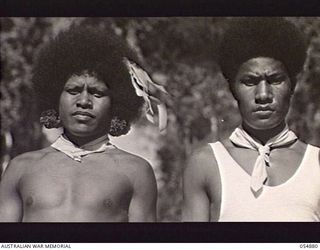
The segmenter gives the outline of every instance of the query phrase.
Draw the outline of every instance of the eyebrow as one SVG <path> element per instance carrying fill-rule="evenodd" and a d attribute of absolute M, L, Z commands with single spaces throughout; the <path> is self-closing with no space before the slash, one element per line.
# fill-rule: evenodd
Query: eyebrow
<path fill-rule="evenodd" d="M 247 72 L 240 76 L 242 77 L 239 78 L 246 78 L 244 77 L 254 78 L 258 78 L 264 76 L 268 77 L 281 76 L 286 75 L 284 74 L 286 73 L 277 71 L 273 71 L 271 72 L 263 73 L 263 75 L 253 72 Z"/>
<path fill-rule="evenodd" d="M 87 87 L 90 89 L 95 88 L 95 89 L 102 90 L 109 90 L 110 89 L 104 82 L 102 87 L 100 84 L 96 84 L 96 83 Z"/>
<path fill-rule="evenodd" d="M 74 87 L 84 87 L 82 86 L 86 83 L 84 83 L 78 80 L 74 80 L 74 81 L 67 82 L 65 85 L 65 87 L 69 87 L 67 86 Z M 108 85 L 103 82 L 100 83 L 103 83 L 103 86 L 99 85 L 101 84 L 94 83 L 90 84 L 91 85 L 87 87 L 89 88 L 95 88 L 101 90 L 107 88 L 105 89 L 110 89 Z"/>
<path fill-rule="evenodd" d="M 72 81 L 73 82 L 67 82 L 64 87 L 66 88 L 67 87 L 82 87 L 82 84 L 81 83 Z"/>
<path fill-rule="evenodd" d="M 283 76 L 287 75 L 283 72 L 271 72 L 271 73 L 266 76 L 268 77 Z"/>

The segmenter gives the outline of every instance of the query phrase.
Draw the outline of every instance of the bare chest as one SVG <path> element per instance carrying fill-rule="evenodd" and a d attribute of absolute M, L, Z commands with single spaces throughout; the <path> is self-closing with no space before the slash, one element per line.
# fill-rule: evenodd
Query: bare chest
<path fill-rule="evenodd" d="M 84 161 L 80 163 L 71 160 L 69 161 L 58 161 L 49 163 L 40 162 L 34 171 L 28 172 L 23 176 L 20 182 L 19 189 L 25 208 L 36 209 L 49 209 L 66 208 L 70 209 L 74 208 L 93 211 L 100 210 L 107 210 L 111 211 L 121 209 L 128 207 L 132 193 L 132 188 L 129 178 L 124 174 L 117 170 L 115 166 L 109 162 L 100 162 Z"/>

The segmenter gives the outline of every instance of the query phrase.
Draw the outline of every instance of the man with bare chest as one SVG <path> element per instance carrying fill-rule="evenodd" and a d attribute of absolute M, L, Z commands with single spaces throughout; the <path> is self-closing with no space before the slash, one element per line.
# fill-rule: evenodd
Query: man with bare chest
<path fill-rule="evenodd" d="M 39 56 L 34 72 L 35 89 L 39 95 L 39 108 L 44 111 L 41 115 L 41 122 L 48 128 L 63 126 L 64 133 L 50 146 L 38 151 L 25 153 L 12 160 L 7 169 L 0 184 L 0 222 L 145 222 L 156 221 L 157 186 L 152 168 L 144 159 L 119 149 L 110 143 L 108 135 L 118 136 L 127 133 L 130 128 L 130 122 L 137 118 L 143 102 L 135 93 L 128 70 L 123 61 L 124 56 L 131 60 L 135 59 L 134 54 L 120 41 L 111 35 L 88 28 L 73 27 L 61 33 L 43 49 Z"/>
<path fill-rule="evenodd" d="M 283 19 L 273 18 L 248 18 L 232 23 L 226 33 L 221 50 L 222 58 L 221 67 L 229 83 L 231 91 L 237 101 L 242 120 L 242 124 L 232 132 L 229 138 L 208 145 L 197 150 L 192 156 L 184 172 L 184 209 L 183 214 L 184 220 L 191 221 L 320 221 L 320 157 L 319 148 L 304 143 L 288 128 L 285 119 L 289 109 L 291 97 L 294 91 L 296 80 L 296 76 L 302 69 L 306 54 L 306 48 L 303 39 L 295 27 Z"/>
<path fill-rule="evenodd" d="M 153 220 L 155 215 L 152 207 L 139 208 L 140 203 L 147 203 L 144 199 L 148 200 L 151 192 L 155 192 L 154 181 L 150 167 L 141 159 L 123 152 L 116 148 L 111 148 L 97 156 L 93 154 L 83 158 L 82 162 L 77 162 L 71 159 L 52 148 L 47 148 L 32 156 L 21 156 L 21 163 L 16 163 L 24 169 L 23 173 L 15 172 L 15 178 L 22 176 L 19 180 L 17 194 L 11 193 L 11 199 L 16 199 L 17 205 L 16 212 L 20 214 L 20 220 L 24 222 L 33 221 L 66 221 L 99 222 L 107 221 L 124 222 L 130 220 L 144 221 Z M 146 184 L 151 186 L 152 190 L 144 190 Z M 146 209 L 146 215 L 138 211 Z M 145 176 L 141 176 L 141 172 L 145 172 Z M 152 179 L 145 182 L 144 178 Z M 20 209 L 23 209 L 23 218 L 22 215 Z M 147 215 L 151 217 L 144 217 Z"/>

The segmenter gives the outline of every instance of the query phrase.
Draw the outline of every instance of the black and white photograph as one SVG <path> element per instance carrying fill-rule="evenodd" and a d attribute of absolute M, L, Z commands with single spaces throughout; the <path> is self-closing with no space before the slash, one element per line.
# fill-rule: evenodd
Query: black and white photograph
<path fill-rule="evenodd" d="M 0 222 L 83 223 L 137 222 L 150 224 L 168 222 L 189 225 L 194 222 L 253 222 L 320 222 L 320 18 L 298 16 L 284 17 L 189 17 L 1 17 L 1 168 L 0 191 Z"/>

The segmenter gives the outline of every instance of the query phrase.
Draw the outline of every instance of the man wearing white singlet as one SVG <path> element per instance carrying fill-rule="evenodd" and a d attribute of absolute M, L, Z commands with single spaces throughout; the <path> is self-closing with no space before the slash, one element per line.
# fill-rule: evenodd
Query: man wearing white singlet
<path fill-rule="evenodd" d="M 304 38 L 293 24 L 281 18 L 241 18 L 231 22 L 229 27 L 224 37 L 220 51 L 220 64 L 222 71 L 229 83 L 231 91 L 237 102 L 242 119 L 241 125 L 233 131 L 229 138 L 204 146 L 193 153 L 184 172 L 184 198 L 183 221 L 320 221 L 320 159 L 319 148 L 314 146 L 305 144 L 289 129 L 285 119 L 289 109 L 291 98 L 295 88 L 297 74 L 303 69 L 307 48 Z"/>

